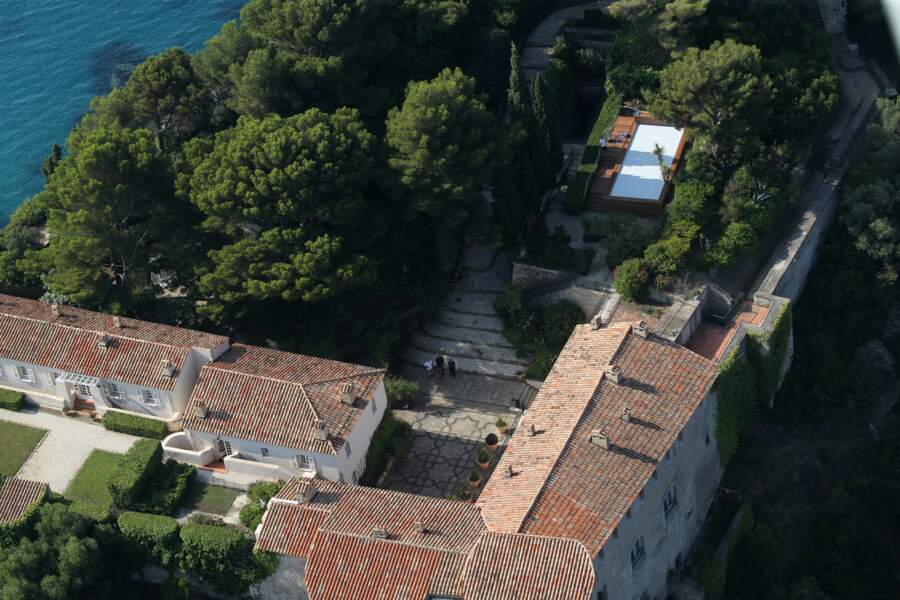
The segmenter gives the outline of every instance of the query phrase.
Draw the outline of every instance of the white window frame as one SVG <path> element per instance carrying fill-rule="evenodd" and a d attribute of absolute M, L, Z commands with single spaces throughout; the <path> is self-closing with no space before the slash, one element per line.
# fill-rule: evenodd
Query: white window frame
<path fill-rule="evenodd" d="M 233 450 L 230 441 L 219 438 L 216 441 L 216 447 L 218 452 L 224 457 L 233 454 Z"/>
<path fill-rule="evenodd" d="M 154 390 L 150 389 L 141 389 L 141 399 L 143 403 L 148 406 L 153 406 L 157 407 L 161 406 L 161 399 L 159 393 Z"/>
<path fill-rule="evenodd" d="M 673 484 L 666 492 L 664 498 L 664 513 L 666 517 L 678 506 L 677 484 Z"/>
<path fill-rule="evenodd" d="M 35 383 L 35 377 L 34 370 L 28 367 L 21 365 L 16 365 L 15 370 L 17 379 L 24 382 L 31 383 Z"/>
<path fill-rule="evenodd" d="M 630 555 L 632 569 L 636 568 L 643 560 L 646 555 L 644 539 L 643 535 L 637 537 L 633 543 Z"/>
<path fill-rule="evenodd" d="M 81 383 L 76 384 L 76 393 L 84 398 L 92 398 L 92 391 L 91 386 Z"/>
<path fill-rule="evenodd" d="M 314 470 L 313 460 L 307 455 L 298 453 L 294 455 L 294 463 L 297 468 L 307 470 Z"/>
<path fill-rule="evenodd" d="M 127 398 L 125 390 L 123 386 L 117 383 L 111 382 L 106 382 L 105 384 L 106 392 L 110 400 L 126 400 Z"/>

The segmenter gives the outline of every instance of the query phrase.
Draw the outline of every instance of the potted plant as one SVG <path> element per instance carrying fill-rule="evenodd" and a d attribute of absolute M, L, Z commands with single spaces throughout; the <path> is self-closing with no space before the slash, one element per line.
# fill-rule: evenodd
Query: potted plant
<path fill-rule="evenodd" d="M 489 433 L 485 438 L 485 444 L 489 450 L 493 451 L 497 448 L 499 441 L 498 436 L 493 433 Z"/>
<path fill-rule="evenodd" d="M 495 425 L 501 435 L 506 433 L 508 429 L 508 424 L 501 416 L 495 421 Z"/>
<path fill-rule="evenodd" d="M 488 469 L 491 461 L 490 456 L 487 450 L 483 447 L 479 447 L 477 454 L 477 462 L 480 468 L 484 470 Z"/>
<path fill-rule="evenodd" d="M 468 477 L 468 481 L 471 488 L 478 488 L 481 480 L 481 476 L 478 472 L 473 470 Z"/>

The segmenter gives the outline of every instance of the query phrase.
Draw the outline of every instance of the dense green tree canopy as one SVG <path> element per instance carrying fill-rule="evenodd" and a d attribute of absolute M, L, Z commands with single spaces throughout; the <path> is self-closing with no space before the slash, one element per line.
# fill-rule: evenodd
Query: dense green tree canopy
<path fill-rule="evenodd" d="M 212 268 L 200 280 L 201 290 L 216 297 L 219 303 L 270 299 L 315 301 L 332 296 L 337 291 L 372 281 L 374 266 L 366 256 L 349 252 L 344 234 L 356 231 L 364 222 L 367 208 L 364 193 L 373 163 L 374 138 L 367 132 L 355 110 L 341 109 L 332 114 L 313 109 L 286 119 L 273 115 L 261 120 L 243 116 L 234 128 L 219 133 L 213 140 L 193 140 L 185 150 L 191 172 L 186 188 L 188 196 L 204 217 L 203 228 L 224 237 L 226 245 L 211 252 Z"/>

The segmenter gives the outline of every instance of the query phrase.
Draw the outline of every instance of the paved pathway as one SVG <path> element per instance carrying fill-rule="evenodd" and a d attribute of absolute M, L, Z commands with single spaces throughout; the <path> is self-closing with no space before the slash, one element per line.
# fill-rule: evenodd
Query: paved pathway
<path fill-rule="evenodd" d="M 95 449 L 99 449 L 119 453 L 125 453 L 139 437 L 109 431 L 100 425 L 88 423 L 56 413 L 28 408 L 21 412 L 13 412 L 0 408 L 0 420 L 12 422 L 47 430 L 47 434 L 23 465 L 17 475 L 24 478 L 48 483 L 52 491 L 62 493 L 90 453 Z"/>
<path fill-rule="evenodd" d="M 411 410 L 395 410 L 393 414 L 412 425 L 414 432 L 413 443 L 407 455 L 394 469 L 387 482 L 387 487 L 395 490 L 442 498 L 468 488 L 467 477 L 474 470 L 480 472 L 484 479 L 489 472 L 482 471 L 476 463 L 477 448 L 483 445 L 486 434 L 497 432 L 494 422 L 501 416 L 512 426 L 517 418 L 517 414 L 501 407 L 482 404 L 466 404 L 462 401 L 447 401 L 437 394 L 430 398 L 424 407 Z M 492 468 L 505 446 L 508 436 L 501 436 L 501 444 L 492 463 Z"/>
<path fill-rule="evenodd" d="M 525 74 L 530 77 L 547 69 L 550 59 L 550 51 L 553 46 L 558 35 L 566 23 L 580 19 L 586 9 L 606 7 L 612 0 L 598 0 L 574 6 L 562 8 L 552 13 L 542 20 L 527 36 L 521 55 L 520 64 Z"/>

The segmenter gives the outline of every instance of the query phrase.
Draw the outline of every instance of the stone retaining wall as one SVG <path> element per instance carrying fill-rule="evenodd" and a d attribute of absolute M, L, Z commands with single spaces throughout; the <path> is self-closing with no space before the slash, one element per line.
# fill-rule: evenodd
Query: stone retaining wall
<path fill-rule="evenodd" d="M 546 284 L 577 278 L 576 274 L 564 271 L 549 269 L 519 262 L 513 262 L 512 283 L 521 289 L 525 290 Z"/>

